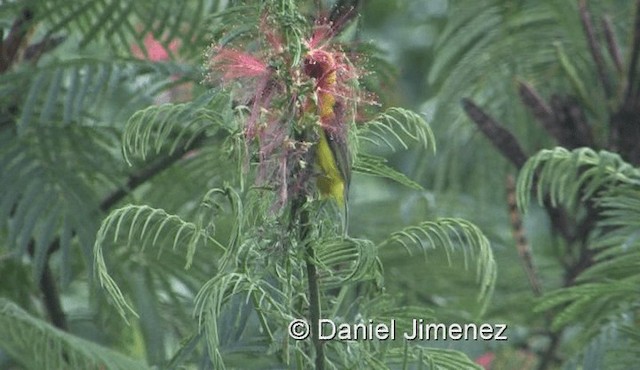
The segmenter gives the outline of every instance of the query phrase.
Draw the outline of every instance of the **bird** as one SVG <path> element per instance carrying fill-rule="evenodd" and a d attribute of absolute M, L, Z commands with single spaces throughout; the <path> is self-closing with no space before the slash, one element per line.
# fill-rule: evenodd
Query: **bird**
<path fill-rule="evenodd" d="M 316 184 L 321 196 L 325 198 L 332 198 L 343 211 L 343 229 L 345 234 L 348 226 L 348 195 L 351 177 L 351 156 L 346 133 L 349 125 L 344 118 L 342 103 L 336 93 L 337 73 L 335 61 L 331 53 L 323 50 L 313 50 L 308 53 L 303 62 L 303 69 L 306 75 L 315 79 L 316 109 L 319 117 L 318 138 L 315 150 L 315 165 L 318 170 L 318 174 L 316 178 Z"/>

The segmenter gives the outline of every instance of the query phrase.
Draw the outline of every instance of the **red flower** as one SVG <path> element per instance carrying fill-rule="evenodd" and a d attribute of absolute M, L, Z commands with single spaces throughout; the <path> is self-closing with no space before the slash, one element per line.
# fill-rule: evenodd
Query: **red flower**
<path fill-rule="evenodd" d="M 131 48 L 133 55 L 140 59 L 148 59 L 152 61 L 161 61 L 169 59 L 169 52 L 176 53 L 180 46 L 180 41 L 176 39 L 171 41 L 168 46 L 168 50 L 149 32 L 145 37 L 143 42 L 147 53 L 146 57 L 145 54 L 138 45 L 133 44 Z"/>
<path fill-rule="evenodd" d="M 268 65 L 255 57 L 247 53 L 231 49 L 221 48 L 217 48 L 214 56 L 211 61 L 214 69 L 223 72 L 222 79 L 226 81 L 229 81 L 240 78 L 253 78 L 263 76 L 268 73 Z"/>
<path fill-rule="evenodd" d="M 308 174 L 298 173 L 306 164 L 309 143 L 295 139 L 295 132 L 312 128 L 299 126 L 315 123 L 309 117 L 316 114 L 319 119 L 317 123 L 331 132 L 334 138 L 346 143 L 349 124 L 354 115 L 352 102 L 357 98 L 356 82 L 358 74 L 343 52 L 330 44 L 334 31 L 326 21 L 316 23 L 311 36 L 301 47 L 308 49 L 301 64 L 296 64 L 292 55 L 287 54 L 282 42 L 284 38 L 274 31 L 277 27 L 269 16 L 263 14 L 260 23 L 260 42 L 263 48 L 260 52 L 252 54 L 229 47 L 215 47 L 210 60 L 211 75 L 225 84 L 240 80 L 241 84 L 235 85 L 236 101 L 249 106 L 250 112 L 244 124 L 244 132 L 248 148 L 257 143 L 259 164 L 257 181 L 263 186 L 273 187 L 279 198 L 275 209 L 285 204 L 290 192 L 305 192 Z M 313 84 L 311 92 L 307 87 Z"/>

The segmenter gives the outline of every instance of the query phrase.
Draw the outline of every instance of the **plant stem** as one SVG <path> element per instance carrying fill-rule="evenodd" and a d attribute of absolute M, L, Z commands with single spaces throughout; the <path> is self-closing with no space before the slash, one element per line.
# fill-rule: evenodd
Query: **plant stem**
<path fill-rule="evenodd" d="M 528 158 L 519 142 L 513 134 L 470 99 L 464 98 L 461 103 L 468 117 L 475 123 L 478 128 L 492 143 L 501 153 L 504 157 L 510 161 L 520 170 Z"/>
<path fill-rule="evenodd" d="M 559 332 L 550 332 L 550 343 L 548 347 L 542 357 L 541 361 L 538 366 L 537 370 L 549 370 L 556 360 L 556 352 L 558 348 L 560 343 L 561 333 Z"/>
<path fill-rule="evenodd" d="M 51 251 L 59 249 L 59 239 L 55 239 L 49 247 L 44 258 L 43 267 L 38 283 L 39 288 L 42 294 L 42 302 L 52 324 L 60 330 L 67 331 L 68 328 L 65 314 L 62 305 L 57 285 L 49 264 L 49 259 L 52 252 Z M 35 242 L 33 239 L 29 242 L 27 250 L 31 259 L 35 260 Z"/>
<path fill-rule="evenodd" d="M 43 301 L 47 311 L 54 326 L 61 330 L 66 331 L 68 330 L 66 316 L 63 310 L 60 297 L 54 277 L 48 263 L 44 267 L 41 278 L 39 282 L 40 289 L 43 295 Z"/>
<path fill-rule="evenodd" d="M 319 339 L 318 335 L 319 321 L 321 313 L 319 295 L 319 286 L 318 284 L 316 267 L 313 261 L 314 257 L 314 250 L 310 242 L 307 247 L 307 259 L 306 263 L 307 269 L 307 276 L 309 288 L 309 299 L 310 303 L 309 312 L 310 325 L 311 325 L 312 338 L 316 352 L 315 363 L 315 368 L 318 370 L 324 370 L 324 349 L 323 342 Z"/>
<path fill-rule="evenodd" d="M 313 343 L 315 350 L 315 370 L 324 370 L 324 348 L 322 340 L 319 339 L 318 331 L 319 327 L 319 322 L 321 315 L 321 306 L 319 294 L 319 285 L 317 271 L 315 263 L 315 253 L 313 244 L 308 237 L 310 233 L 309 210 L 302 210 L 300 214 L 300 236 L 305 246 L 305 257 L 309 295 L 309 324 L 311 327 L 311 334 Z"/>
<path fill-rule="evenodd" d="M 177 162 L 189 151 L 199 147 L 205 139 L 205 135 L 202 134 L 197 136 L 189 143 L 179 147 L 171 153 L 157 159 L 145 167 L 136 172 L 129 175 L 125 184 L 106 196 L 100 203 L 99 207 L 101 211 L 106 212 L 132 192 L 136 188 L 145 183 Z"/>
<path fill-rule="evenodd" d="M 537 297 L 542 296 L 542 288 L 541 283 L 533 262 L 533 257 L 525 233 L 522 221 L 522 218 L 517 207 L 516 198 L 515 180 L 512 175 L 508 175 L 506 183 L 507 195 L 507 201 L 511 221 L 513 237 L 516 242 L 516 247 L 533 293 Z"/>

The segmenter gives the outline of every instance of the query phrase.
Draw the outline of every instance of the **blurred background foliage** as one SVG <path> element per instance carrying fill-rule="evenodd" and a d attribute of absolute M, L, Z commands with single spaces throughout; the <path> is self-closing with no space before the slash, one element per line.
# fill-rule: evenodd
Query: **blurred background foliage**
<path fill-rule="evenodd" d="M 401 303 L 430 309 L 443 322 L 491 322 L 508 324 L 508 342 L 432 342 L 428 346 L 460 350 L 487 369 L 629 369 L 639 360 L 640 257 L 639 120 L 637 98 L 640 39 L 637 1 L 495 0 L 368 0 L 359 3 L 360 17 L 344 36 L 371 50 L 369 83 L 383 105 L 411 108 L 426 117 L 436 137 L 437 154 L 420 148 L 394 151 L 381 148 L 374 150 L 426 190 L 411 190 L 388 180 L 357 174 L 352 182 L 350 236 L 382 241 L 393 229 L 439 217 L 460 217 L 475 223 L 490 240 L 498 268 L 498 279 L 488 310 L 480 317 L 474 268 L 440 250 L 412 255 L 399 248 L 381 250 L 385 290 L 402 295 Z M 209 367 L 192 359 L 198 339 L 193 300 L 202 283 L 216 273 L 213 262 L 219 255 L 213 248 L 200 248 L 189 270 L 185 270 L 185 252 L 171 240 L 159 240 L 164 252 L 127 249 L 125 241 L 111 247 L 118 262 L 109 272 L 123 289 L 133 293 L 138 317 L 126 324 L 95 283 L 93 246 L 100 223 L 109 212 L 128 203 L 145 204 L 190 219 L 202 214 L 200 202 L 209 189 L 231 182 L 229 164 L 237 160 L 222 148 L 226 128 L 206 124 L 227 121 L 229 117 L 203 116 L 197 107 L 228 107 L 232 102 L 214 101 L 204 81 L 203 53 L 230 28 L 216 16 L 234 1 L 26 1 L 2 1 L 0 11 L 3 44 L 0 64 L 0 368 L 64 368 L 69 356 L 96 359 L 83 368 L 96 368 L 103 358 L 118 362 L 114 368 L 143 368 L 148 364 L 171 368 L 188 361 L 193 368 Z M 156 104 L 193 101 L 181 114 L 167 117 L 199 129 L 184 137 L 171 132 L 128 164 L 122 153 L 124 129 L 135 112 Z M 274 365 L 263 357 L 233 352 L 233 332 L 223 338 L 237 367 L 267 368 Z M 229 239 L 232 220 L 220 218 L 215 236 Z M 58 343 L 64 355 L 39 356 L 37 350 L 57 352 L 47 344 Z M 330 1 L 309 2 L 303 5 L 312 16 L 317 2 L 329 9 Z M 47 321 L 63 331 L 45 330 Z M 559 146 L 568 150 L 538 153 Z M 510 175 L 518 184 L 507 185 Z M 43 332 L 42 341 L 30 342 Z"/>

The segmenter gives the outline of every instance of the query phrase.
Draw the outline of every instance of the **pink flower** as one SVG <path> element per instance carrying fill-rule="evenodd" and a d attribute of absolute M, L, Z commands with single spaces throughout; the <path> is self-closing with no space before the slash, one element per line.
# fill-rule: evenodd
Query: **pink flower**
<path fill-rule="evenodd" d="M 495 354 L 492 352 L 486 352 L 486 353 L 482 355 L 475 359 L 475 363 L 479 364 L 480 365 L 485 369 L 487 370 L 491 369 L 491 366 L 495 358 Z"/>
<path fill-rule="evenodd" d="M 253 78 L 263 76 L 269 72 L 268 65 L 255 57 L 247 53 L 231 49 L 222 48 L 218 48 L 214 51 L 215 55 L 211 59 L 212 67 L 217 70 L 223 72 L 222 79 L 227 82 L 239 78 Z"/>
<path fill-rule="evenodd" d="M 147 59 L 153 61 L 161 61 L 169 59 L 169 53 L 167 49 L 149 32 L 145 37 L 143 41 L 147 54 L 146 56 L 139 46 L 135 44 L 131 47 L 132 52 L 137 58 L 142 59 Z M 180 40 L 174 39 L 169 43 L 168 48 L 172 53 L 176 53 L 180 46 Z"/>
<path fill-rule="evenodd" d="M 214 49 L 214 54 L 211 59 L 211 67 L 213 71 L 217 71 L 220 79 L 224 82 L 230 82 L 234 80 L 241 79 L 245 80 L 242 90 L 243 96 L 239 96 L 242 103 L 251 105 L 251 112 L 245 124 L 245 135 L 248 140 L 253 140 L 257 134 L 257 124 L 263 111 L 269 107 L 276 88 L 271 77 L 273 70 L 269 68 L 266 63 L 250 54 L 232 49 L 218 47 Z"/>
<path fill-rule="evenodd" d="M 257 155 L 258 163 L 257 181 L 259 185 L 273 188 L 278 198 L 273 208 L 281 209 L 292 194 L 303 194 L 308 191 L 310 174 L 308 153 L 312 143 L 305 142 L 310 137 L 297 137 L 302 125 L 309 125 L 313 130 L 316 122 L 329 131 L 335 139 L 346 142 L 349 123 L 355 114 L 353 103 L 360 99 L 356 81 L 359 74 L 344 52 L 330 43 L 337 30 L 324 18 L 315 23 L 309 38 L 303 41 L 302 49 L 306 49 L 301 63 L 293 58 L 283 44 L 285 37 L 277 32 L 278 26 L 273 18 L 266 13 L 261 16 L 258 45 L 263 47 L 257 53 L 251 54 L 232 47 L 215 47 L 211 50 L 210 65 L 210 78 L 226 84 L 240 80 L 231 86 L 235 93 L 234 100 L 248 107 L 249 113 L 245 120 L 243 129 L 247 148 L 255 148 L 252 154 Z"/>

